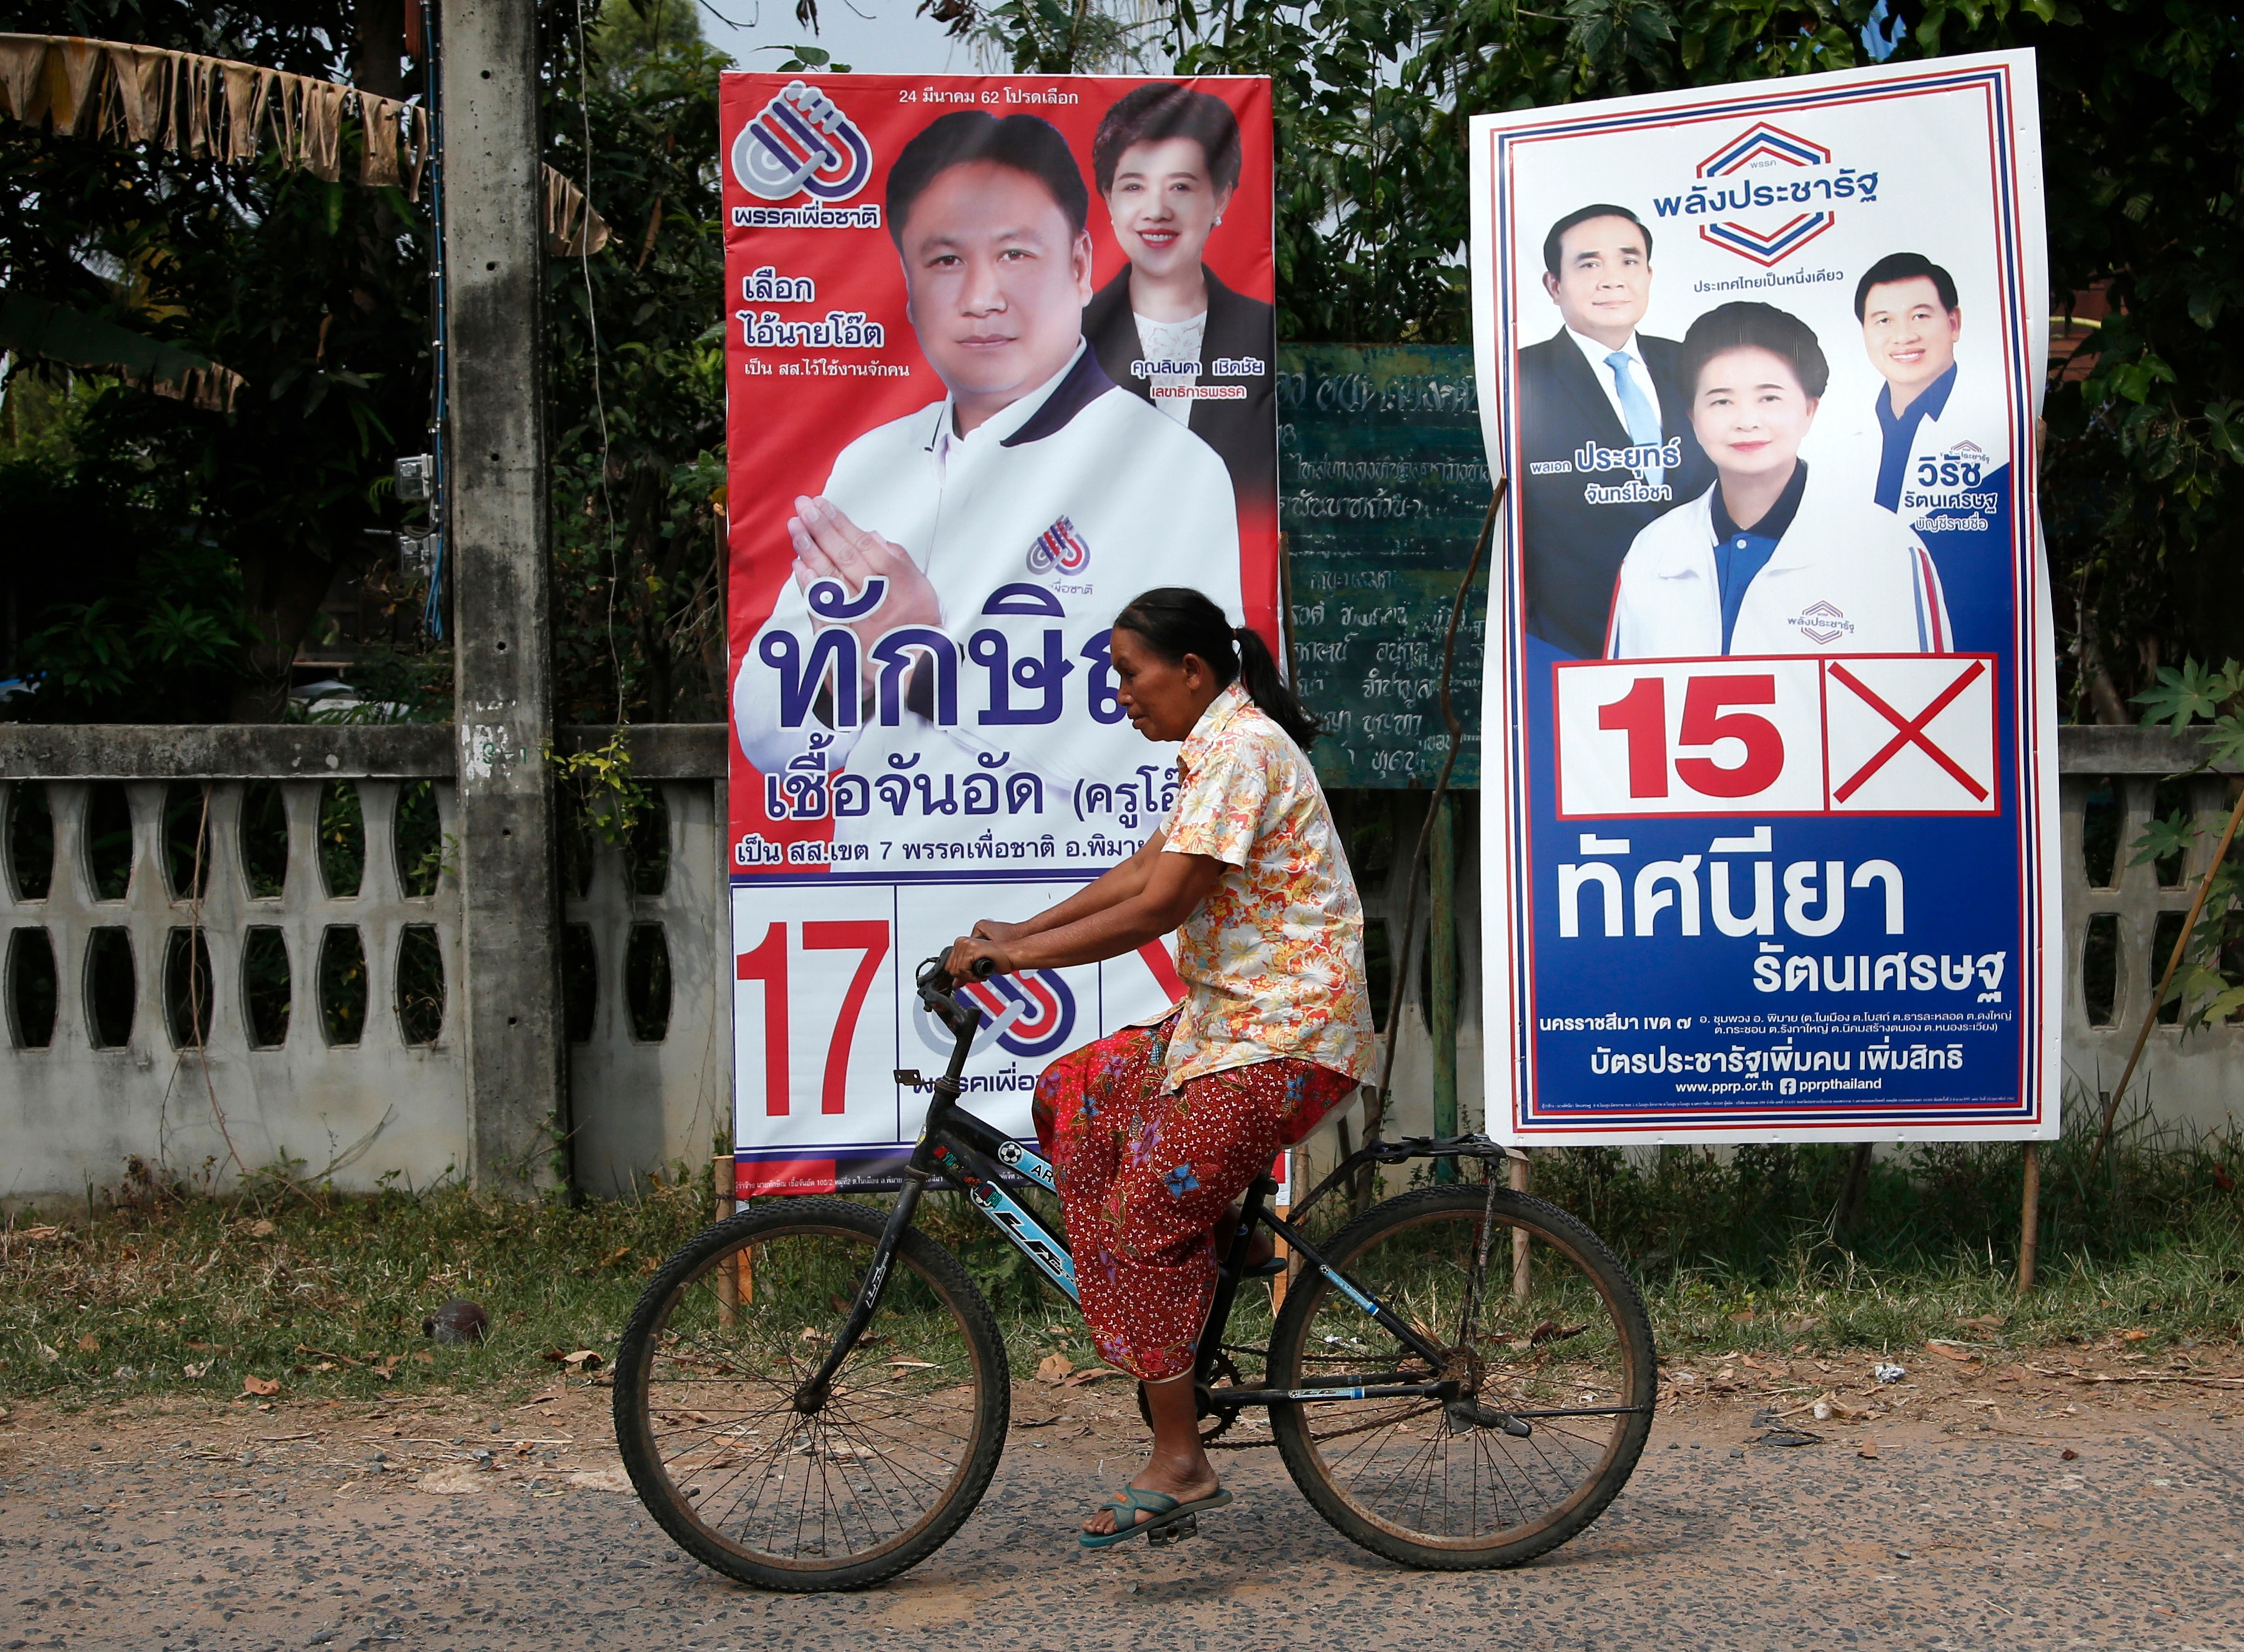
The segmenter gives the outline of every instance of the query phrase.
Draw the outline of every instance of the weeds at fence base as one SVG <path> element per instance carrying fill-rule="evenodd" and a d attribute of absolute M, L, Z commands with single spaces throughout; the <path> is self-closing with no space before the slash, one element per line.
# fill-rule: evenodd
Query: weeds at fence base
<path fill-rule="evenodd" d="M 140 1163 L 109 1195 L 0 1222 L 0 1392 L 98 1403 L 138 1393 L 187 1392 L 230 1401 L 251 1375 L 281 1383 L 284 1396 L 363 1397 L 552 1379 L 551 1349 L 609 1352 L 652 1268 L 711 1218 L 713 1190 L 706 1165 L 649 1177 L 635 1198 L 573 1204 L 560 1192 L 525 1202 L 488 1197 L 455 1185 L 348 1196 L 304 1177 L 301 1164 L 270 1166 L 221 1196 Z M 1916 1349 L 1932 1341 L 1995 1348 L 2116 1342 L 2145 1360 L 2187 1357 L 2190 1347 L 2244 1341 L 2244 1138 L 2160 1128 L 2139 1107 L 2092 1180 L 2085 1176 L 2093 1109 L 2079 1106 L 2064 1141 L 2044 1147 L 2041 1286 L 2022 1301 L 2013 1292 L 2021 1175 L 2016 1145 L 1911 1147 L 1877 1158 L 1852 1228 L 1841 1234 L 1831 1219 L 1850 1150 L 1845 1147 L 1744 1148 L 1725 1156 L 1683 1148 L 1632 1156 L 1598 1148 L 1538 1152 L 1535 1190 L 1578 1213 L 1621 1252 L 1643 1285 L 1661 1346 L 1822 1353 Z M 1005 1322 L 1018 1376 L 1053 1352 L 1095 1364 L 1082 1322 L 956 1195 L 930 1195 L 922 1224 L 959 1253 Z M 490 1313 L 487 1343 L 435 1345 L 420 1331 L 435 1306 L 464 1296 Z M 1245 1298 L 1236 1329 L 1250 1342 L 1261 1317 Z"/>

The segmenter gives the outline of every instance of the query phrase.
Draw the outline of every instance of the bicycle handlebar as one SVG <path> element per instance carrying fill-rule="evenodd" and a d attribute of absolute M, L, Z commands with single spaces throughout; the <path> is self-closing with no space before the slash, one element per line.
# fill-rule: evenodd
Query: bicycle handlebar
<path fill-rule="evenodd" d="M 922 1001 L 954 1025 L 971 1016 L 978 1019 L 979 1012 L 958 1002 L 950 989 L 959 984 L 943 967 L 946 953 L 924 960 L 916 974 L 916 988 Z M 986 980 L 997 973 L 992 961 L 985 958 L 975 960 L 972 978 L 977 981 Z"/>

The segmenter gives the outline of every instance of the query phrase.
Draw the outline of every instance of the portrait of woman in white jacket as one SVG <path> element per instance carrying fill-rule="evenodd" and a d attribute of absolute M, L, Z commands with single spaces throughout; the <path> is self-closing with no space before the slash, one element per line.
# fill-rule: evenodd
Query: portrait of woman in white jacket
<path fill-rule="evenodd" d="M 1605 652 L 1612 658 L 1951 651 L 1953 645 L 1937 572 L 1919 538 L 1892 514 L 1828 482 L 1819 485 L 1798 455 L 1829 381 L 1828 364 L 1812 329 L 1796 317 L 1766 303 L 1727 303 L 1698 318 L 1686 334 L 1678 362 L 1694 431 L 1717 475 L 1706 494 L 1646 526 L 1633 541 L 1617 582 Z"/>

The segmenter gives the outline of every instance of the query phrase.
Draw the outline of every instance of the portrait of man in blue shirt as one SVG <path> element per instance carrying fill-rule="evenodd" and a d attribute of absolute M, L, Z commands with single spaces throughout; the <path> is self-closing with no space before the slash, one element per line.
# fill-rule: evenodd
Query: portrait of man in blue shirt
<path fill-rule="evenodd" d="M 1882 446 L 1873 498 L 1880 507 L 1900 514 L 1912 454 L 1923 425 L 1940 422 L 1956 388 L 1956 350 L 1963 322 L 1955 282 L 1948 271 L 1916 253 L 1897 253 L 1879 260 L 1861 277 L 1854 304 L 1870 363 L 1886 382 L 1875 399 Z"/>

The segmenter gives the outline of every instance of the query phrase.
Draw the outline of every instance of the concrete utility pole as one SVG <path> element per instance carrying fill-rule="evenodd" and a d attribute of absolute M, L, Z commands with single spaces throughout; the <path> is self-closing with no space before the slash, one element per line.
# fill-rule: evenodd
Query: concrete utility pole
<path fill-rule="evenodd" d="M 540 307 L 542 181 L 536 7 L 513 0 L 442 0 L 439 34 L 445 272 L 449 310 L 449 523 L 456 649 L 463 975 L 470 1177 L 478 1188 L 519 1192 L 555 1181 L 553 1152 L 568 1130 L 564 1028 L 560 1006 L 554 790 L 543 752 L 553 732 L 546 443 Z"/>

